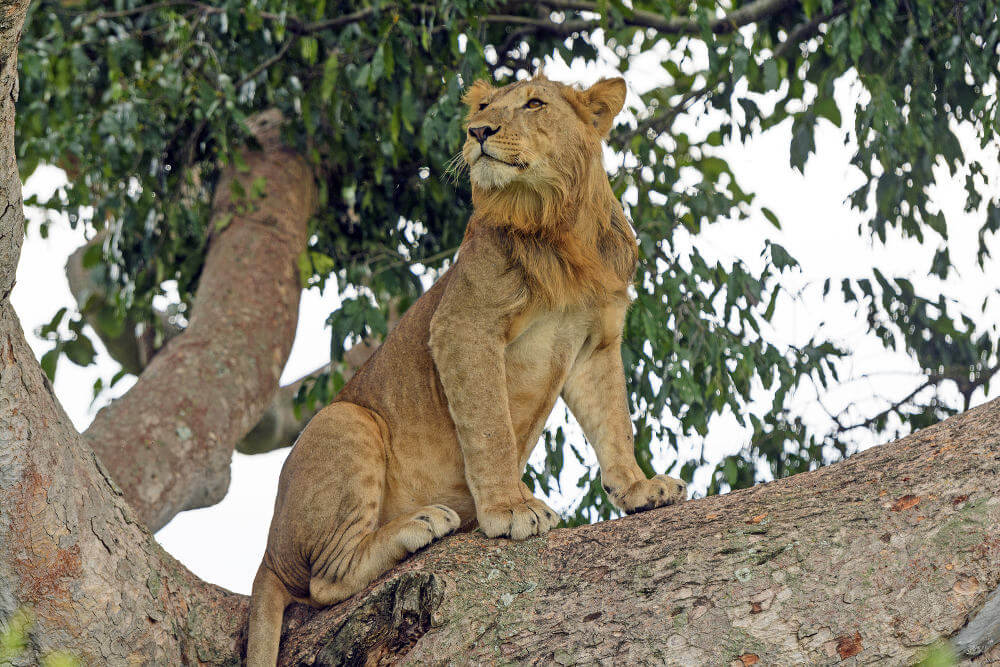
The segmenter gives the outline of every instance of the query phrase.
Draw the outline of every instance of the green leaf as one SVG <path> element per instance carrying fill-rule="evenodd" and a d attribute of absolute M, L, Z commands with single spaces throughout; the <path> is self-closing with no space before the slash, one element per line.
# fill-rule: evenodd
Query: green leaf
<path fill-rule="evenodd" d="M 319 43 L 315 38 L 307 36 L 299 37 L 299 44 L 301 57 L 307 64 L 312 65 L 317 61 Z"/>
<path fill-rule="evenodd" d="M 328 102 L 332 99 L 334 90 L 336 89 L 339 70 L 339 61 L 337 51 L 331 51 L 324 64 L 322 81 L 320 91 L 320 97 L 324 102 Z"/>
<path fill-rule="evenodd" d="M 814 103 L 813 108 L 814 113 L 819 117 L 828 119 L 835 127 L 840 127 L 842 121 L 840 112 L 836 102 L 832 97 L 824 97 L 819 99 Z"/>
<path fill-rule="evenodd" d="M 761 210 L 766 219 L 777 229 L 781 229 L 780 221 L 779 220 L 772 210 L 767 207 L 761 207 Z"/>
<path fill-rule="evenodd" d="M 772 242 L 767 242 L 767 246 L 770 250 L 771 260 L 775 267 L 781 270 L 788 268 L 794 268 L 799 266 L 798 262 L 780 245 Z"/>
<path fill-rule="evenodd" d="M 94 363 L 96 352 L 90 340 L 84 334 L 79 334 L 76 338 L 66 341 L 63 346 L 63 350 L 67 358 L 74 363 L 80 366 L 87 366 Z"/>
<path fill-rule="evenodd" d="M 763 65 L 763 77 L 762 81 L 765 91 L 777 89 L 780 83 L 777 62 L 772 58 L 765 61 Z"/>
<path fill-rule="evenodd" d="M 40 360 L 40 365 L 50 382 L 54 382 L 59 357 L 61 350 L 59 346 L 43 354 Z"/>
<path fill-rule="evenodd" d="M 810 113 L 801 113 L 795 115 L 792 127 L 792 137 L 790 147 L 790 165 L 801 172 L 809 155 L 815 151 L 814 135 L 815 117 Z"/>
<path fill-rule="evenodd" d="M 233 213 L 225 213 L 217 216 L 214 222 L 214 228 L 217 234 L 227 228 L 232 221 L 233 217 Z"/>
<path fill-rule="evenodd" d="M 699 166 L 702 172 L 712 181 L 717 180 L 720 174 L 729 172 L 729 165 L 725 160 L 715 157 L 705 157 L 699 162 Z"/>

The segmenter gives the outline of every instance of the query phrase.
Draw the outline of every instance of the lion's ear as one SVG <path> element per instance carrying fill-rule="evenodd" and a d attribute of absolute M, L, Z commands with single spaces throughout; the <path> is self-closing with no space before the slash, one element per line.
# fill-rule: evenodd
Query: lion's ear
<path fill-rule="evenodd" d="M 488 82 L 481 78 L 473 83 L 465 93 L 462 98 L 463 103 L 472 111 L 478 110 L 479 105 L 485 97 L 487 97 L 494 87 Z"/>
<path fill-rule="evenodd" d="M 602 79 L 580 94 L 586 108 L 590 114 L 592 123 L 602 137 L 607 136 L 612 126 L 614 117 L 620 112 L 624 104 L 627 90 L 625 80 L 620 78 Z"/>

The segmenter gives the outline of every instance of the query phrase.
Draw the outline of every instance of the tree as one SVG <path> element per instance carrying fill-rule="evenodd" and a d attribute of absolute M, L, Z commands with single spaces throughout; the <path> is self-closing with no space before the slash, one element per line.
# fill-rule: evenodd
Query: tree
<path fill-rule="evenodd" d="M 889 228 L 943 244 L 948 228 L 927 197 L 937 159 L 967 172 L 969 207 L 983 212 L 979 261 L 1000 223 L 1000 202 L 989 198 L 981 164 L 967 161 L 952 124 L 969 123 L 985 145 L 998 131 L 996 79 L 1000 26 L 991 3 L 756 1 L 719 7 L 712 3 L 502 3 L 417 4 L 203 3 L 172 0 L 143 4 L 35 3 L 21 45 L 16 163 L 12 100 L 18 98 L 14 51 L 28 3 L 6 5 L 0 45 L 4 63 L 0 179 L 8 203 L 0 219 L 0 390 L 5 447 L 0 452 L 0 610 L 9 643 L 25 635 L 27 657 L 57 659 L 64 650 L 89 662 L 232 662 L 240 654 L 246 600 L 199 581 L 159 549 L 150 533 L 182 510 L 212 504 L 225 493 L 231 450 L 267 414 L 248 447 L 283 446 L 311 405 L 326 400 L 376 339 L 449 261 L 468 213 L 463 183 L 440 180 L 460 140 L 458 93 L 475 76 L 511 77 L 535 66 L 543 53 L 594 58 L 600 41 L 623 56 L 662 36 L 673 49 L 662 65 L 672 82 L 645 94 L 633 126 L 619 128 L 610 143 L 626 152 L 614 183 L 628 199 L 643 258 L 625 346 L 641 461 L 648 467 L 653 440 L 674 443 L 679 433 L 704 433 L 712 416 L 729 408 L 750 422 L 755 436 L 745 452 L 719 466 L 712 490 L 750 485 L 762 458 L 778 478 L 825 463 L 822 444 L 847 454 L 854 425 L 835 417 L 828 433 L 811 430 L 784 402 L 803 382 L 834 382 L 841 350 L 826 340 L 782 350 L 767 341 L 767 328 L 795 259 L 771 243 L 763 272 L 709 265 L 695 250 L 688 258 L 675 251 L 675 237 L 727 214 L 745 219 L 758 211 L 715 150 L 725 141 L 792 119 L 792 163 L 804 166 L 818 119 L 842 123 L 831 87 L 846 72 L 854 72 L 872 99 L 855 109 L 856 166 L 867 179 L 851 202 L 870 215 L 869 230 L 883 240 Z M 905 656 L 962 626 L 1000 579 L 995 528 L 996 462 L 989 437 L 996 404 L 938 429 L 862 459 L 920 482 L 909 492 L 895 479 L 881 489 L 903 511 L 932 508 L 898 529 L 907 538 L 885 549 L 899 558 L 942 533 L 956 561 L 916 560 L 960 596 L 922 633 L 908 625 L 888 639 L 860 629 L 817 641 L 843 656 Z M 60 358 L 87 364 L 94 352 L 83 324 L 87 322 L 138 384 L 80 435 L 68 423 L 30 351 L 8 299 L 23 231 L 18 173 L 27 177 L 43 159 L 66 168 L 71 183 L 43 205 L 95 230 L 94 240 L 70 264 L 81 313 L 58 313 L 48 329 L 56 345 L 41 363 L 51 377 Z M 966 402 L 958 407 L 918 392 L 861 425 L 881 431 L 922 426 L 968 406 L 996 371 L 996 336 L 939 298 L 921 297 L 907 281 L 876 274 L 875 281 L 844 281 L 840 289 L 865 309 L 873 333 L 916 358 L 931 389 L 954 383 Z M 600 540 L 603 533 L 639 545 L 630 527 L 713 521 L 714 509 L 728 508 L 722 531 L 812 505 L 795 490 L 814 481 L 838 489 L 815 501 L 833 512 L 814 532 L 838 537 L 849 519 L 873 536 L 885 515 L 851 509 L 873 486 L 854 460 L 826 471 L 638 520 L 558 533 L 543 544 Z M 291 342 L 301 284 L 322 284 L 332 276 L 346 298 L 332 319 L 332 365 L 299 385 L 299 415 L 276 384 Z M 284 656 L 317 654 L 320 633 L 360 633 L 356 606 L 385 597 L 386 586 L 301 626 Z M 437 621 L 423 602 L 399 611 L 364 648 L 398 652 Z M 576 522 L 608 515 L 610 510 L 593 475 L 586 476 Z M 528 470 L 528 482 L 544 487 L 560 467 L 560 433 L 547 436 L 545 470 Z M 699 137 L 676 126 L 691 107 L 714 112 L 719 126 Z M 455 568 L 442 553 L 475 543 L 461 537 L 413 562 Z M 775 393 L 765 415 L 746 413 L 755 382 Z M 176 280 L 180 299 L 168 313 L 152 307 L 166 280 Z M 952 265 L 946 244 L 928 268 L 943 277 Z M 412 595 L 446 596 L 432 575 Z M 816 543 L 805 556 L 829 559 L 837 548 Z M 949 507 L 968 508 L 975 517 L 953 524 Z M 649 565 L 650 576 L 685 568 L 657 561 Z M 710 537 L 691 535 L 692 553 L 710 549 Z M 955 464 L 938 482 L 928 460 Z M 504 548 L 510 556 L 542 547 L 536 542 Z M 879 607 L 902 613 L 877 586 Z M 672 590 L 653 576 L 651 597 Z M 60 338 L 58 323 L 69 316 L 71 335 Z M 663 427 L 668 410 L 681 427 Z M 809 613 L 830 613 L 812 600 Z M 680 470 L 689 479 L 699 461 Z"/>
<path fill-rule="evenodd" d="M 227 169 L 243 170 L 239 147 L 254 140 L 247 120 L 269 108 L 284 115 L 283 141 L 308 162 L 318 189 L 298 267 L 304 285 L 336 284 L 344 303 L 331 317 L 333 364 L 283 392 L 243 451 L 287 446 L 315 406 L 328 401 L 344 381 L 343 357 L 357 342 L 384 335 L 390 308 L 401 312 L 450 261 L 469 211 L 466 182 L 443 178 L 461 142 L 459 92 L 477 76 L 508 80 L 536 68 L 544 55 L 595 60 L 602 43 L 626 72 L 632 55 L 657 50 L 667 84 L 644 92 L 633 120 L 617 129 L 609 144 L 624 152 L 613 179 L 639 235 L 642 261 L 625 347 L 640 460 L 647 469 L 657 447 L 676 448 L 679 436 L 704 436 L 714 415 L 735 413 L 752 434 L 746 448 L 714 469 L 710 492 L 750 485 L 766 474 L 778 477 L 814 467 L 854 451 L 857 431 L 874 431 L 883 438 L 925 426 L 981 400 L 997 368 L 996 329 L 959 310 L 948 296 L 918 293 L 911 281 L 878 271 L 861 279 L 831 277 L 823 292 L 839 288 L 887 348 L 908 353 L 922 373 L 911 395 L 859 418 L 847 411 L 811 425 L 786 400 L 806 386 L 837 383 L 846 349 L 820 336 L 797 347 L 777 344 L 769 322 L 790 301 L 782 279 L 798 264 L 778 243 L 768 243 L 761 270 L 711 263 L 683 241 L 716 219 L 776 216 L 740 187 L 719 148 L 783 122 L 791 122 L 790 162 L 801 170 L 813 149 L 817 122 L 845 125 L 833 93 L 837 79 L 855 76 L 871 99 L 853 109 L 854 128 L 842 128 L 859 146 L 852 162 L 864 179 L 850 201 L 868 217 L 865 233 L 885 242 L 889 229 L 939 247 L 927 272 L 945 278 L 952 269 L 946 221 L 928 197 L 936 163 L 967 174 L 968 207 L 982 212 L 978 261 L 984 263 L 1000 212 L 980 163 L 966 155 L 955 133 L 957 123 L 972 126 L 984 145 L 996 135 L 997 10 L 990 3 L 757 1 L 719 7 L 714 2 L 608 3 L 407 3 L 340 5 L 277 2 L 205 4 L 180 0 L 116 6 L 38 2 L 32 8 L 21 56 L 23 87 L 18 154 L 23 177 L 43 161 L 57 162 L 72 175 L 69 185 L 41 204 L 95 230 L 95 239 L 71 267 L 80 313 L 58 312 L 46 331 L 56 342 L 42 362 L 51 378 L 61 357 L 87 364 L 95 354 L 83 323 L 90 324 L 127 373 L 138 374 L 188 321 L 212 237 L 233 221 L 228 213 L 213 217 L 211 202 L 229 196 L 251 207 L 263 192 L 265 178 L 219 180 Z M 527 470 L 526 482 L 546 493 L 562 468 L 562 431 L 546 433 L 544 464 Z M 582 496 L 573 523 L 613 515 L 592 468 L 579 481 Z M 152 306 L 172 280 L 180 297 L 167 314 Z M 712 118 L 709 128 L 693 130 L 680 121 L 692 113 Z M 156 434 L 169 450 L 184 449 L 179 435 Z M 705 456 L 675 470 L 689 481 Z M 220 476 L 215 493 L 186 503 L 212 503 L 226 487 Z M 747 405 L 763 396 L 768 409 L 753 415 Z M 98 441 L 113 412 L 91 427 Z M 223 476 L 228 452 L 225 446 L 214 466 Z M 71 323 L 67 337 L 57 334 L 61 320 Z"/>

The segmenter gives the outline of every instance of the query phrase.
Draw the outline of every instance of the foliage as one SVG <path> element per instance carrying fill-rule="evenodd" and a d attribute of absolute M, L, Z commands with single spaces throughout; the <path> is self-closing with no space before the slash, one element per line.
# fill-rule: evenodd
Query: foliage
<path fill-rule="evenodd" d="M 216 177 L 248 139 L 245 121 L 250 114 L 275 105 L 290 119 L 286 138 L 315 165 L 321 198 L 308 251 L 299 263 L 304 285 L 325 285 L 331 278 L 346 300 L 331 319 L 335 360 L 358 337 L 383 330 L 390 299 L 405 309 L 449 259 L 460 241 L 469 209 L 467 184 L 446 174 L 462 140 L 460 91 L 479 75 L 506 82 L 535 68 L 547 54 L 594 61 L 602 44 L 628 69 L 631 57 L 667 39 L 670 55 L 660 63 L 670 83 L 643 94 L 634 122 L 614 129 L 610 142 L 625 164 L 611 175 L 640 239 L 641 263 L 623 349 L 637 431 L 636 454 L 648 473 L 656 447 L 677 447 L 679 437 L 705 435 L 714 416 L 731 412 L 752 431 L 748 446 L 713 470 L 710 492 L 753 484 L 766 466 L 775 477 L 809 469 L 848 452 L 853 425 L 838 419 L 829 431 L 818 431 L 789 409 L 786 401 L 800 386 L 836 382 L 840 348 L 819 338 L 797 348 L 778 347 L 767 339 L 786 275 L 797 270 L 797 261 L 776 242 L 766 246 L 761 270 L 710 262 L 682 241 L 716 220 L 763 216 L 778 227 L 779 219 L 740 187 L 718 147 L 787 121 L 791 123 L 790 163 L 801 170 L 815 149 L 814 130 L 819 121 L 844 125 L 832 88 L 845 73 L 854 73 L 870 98 L 854 110 L 857 153 L 851 162 L 866 179 L 850 202 L 867 215 L 867 232 L 884 241 L 890 228 L 940 247 L 928 272 L 945 278 L 951 270 L 946 219 L 928 202 L 934 164 L 968 172 L 968 209 L 986 211 L 978 257 L 983 262 L 1000 223 L 1000 201 L 990 199 L 981 164 L 967 161 L 954 130 L 956 122 L 970 123 L 985 146 L 1000 130 L 996 90 L 1000 28 L 994 3 L 932 0 L 757 2 L 693 0 L 566 2 L 307 2 L 300 0 L 117 2 L 34 2 L 21 48 L 18 159 L 25 178 L 44 160 L 68 170 L 71 184 L 41 205 L 109 231 L 103 253 L 88 254 L 89 266 L 102 269 L 115 305 L 109 328 L 127 320 L 154 323 L 152 300 L 175 280 L 183 306 L 193 295 L 209 237 L 207 207 Z M 935 389 L 948 381 L 984 387 L 996 369 L 996 335 L 982 332 L 944 300 L 920 297 L 907 282 L 877 274 L 877 280 L 844 280 L 842 290 L 866 315 L 872 331 L 888 346 L 913 355 Z M 895 405 L 863 428 L 915 427 L 953 410 L 934 394 Z M 564 433 L 558 429 L 545 435 L 543 467 L 526 472 L 526 481 L 546 491 L 563 467 Z M 611 515 L 593 469 L 578 482 L 584 495 L 574 521 Z M 695 135 L 676 121 L 694 109 L 718 120 L 713 130 Z M 86 364 L 85 335 L 76 330 L 54 353 Z M 771 399 L 765 410 L 750 412 L 748 403 L 762 389 Z M 688 480 L 705 461 L 703 456 L 673 470 Z M 313 398 L 327 398 L 330 389 L 305 388 Z"/>

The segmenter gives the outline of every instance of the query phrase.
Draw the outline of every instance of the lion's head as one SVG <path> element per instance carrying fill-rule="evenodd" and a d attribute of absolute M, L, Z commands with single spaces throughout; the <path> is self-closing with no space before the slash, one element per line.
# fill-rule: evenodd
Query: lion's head
<path fill-rule="evenodd" d="M 486 227 L 495 230 L 515 265 L 520 266 L 534 293 L 552 305 L 615 293 L 622 298 L 635 270 L 636 243 L 623 212 L 611 188 L 602 161 L 602 144 L 625 100 L 626 88 L 623 78 L 602 80 L 583 91 L 540 76 L 497 88 L 482 80 L 472 85 L 463 98 L 469 109 L 465 124 L 466 138 L 462 155 L 469 168 L 475 212 L 468 228 Z"/>
<path fill-rule="evenodd" d="M 606 137 L 625 100 L 626 86 L 622 78 L 603 80 L 582 91 L 538 75 L 532 79 L 519 81 L 497 89 L 482 79 L 470 87 L 463 99 L 469 110 L 465 125 L 467 132 L 463 153 L 474 191 L 494 192 L 505 189 L 534 191 L 544 197 L 562 198 L 570 191 L 579 188 L 581 180 L 589 178 L 594 166 L 600 166 L 601 140 Z"/>

